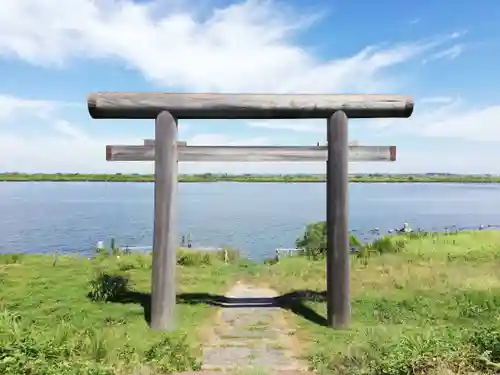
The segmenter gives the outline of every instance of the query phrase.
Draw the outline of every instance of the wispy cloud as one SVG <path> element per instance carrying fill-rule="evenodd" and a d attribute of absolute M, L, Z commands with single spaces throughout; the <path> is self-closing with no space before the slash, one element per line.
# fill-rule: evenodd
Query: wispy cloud
<path fill-rule="evenodd" d="M 54 101 L 40 100 L 27 99 L 9 95 L 0 95 L 0 121 L 13 118 L 28 113 L 33 116 L 40 118 L 47 118 L 54 110 L 63 104 Z"/>
<path fill-rule="evenodd" d="M 462 98 L 434 97 L 436 98 L 428 98 L 426 102 L 422 100 L 422 105 L 416 108 L 414 113 L 410 119 L 404 119 L 406 126 L 401 126 L 401 120 L 395 119 L 388 123 L 383 130 L 390 134 L 400 134 L 415 135 L 423 137 L 436 138 L 459 139 L 467 141 L 488 142 L 500 142 L 500 105 L 475 105 Z"/>
<path fill-rule="evenodd" d="M 56 131 L 62 136 L 81 141 L 87 141 L 91 139 L 90 136 L 80 129 L 77 125 L 61 119 L 56 119 L 58 120 L 53 121 L 53 126 Z"/>
<path fill-rule="evenodd" d="M 459 56 L 464 52 L 465 48 L 463 44 L 458 44 L 446 49 L 433 54 L 422 60 L 423 63 L 425 64 L 431 61 L 438 60 L 442 59 L 453 60 Z"/>
<path fill-rule="evenodd" d="M 454 138 L 485 142 L 496 142 L 500 141 L 500 105 L 484 106 L 475 107 L 466 105 L 466 103 L 455 103 L 455 105 L 450 105 L 442 110 L 438 118 L 431 122 L 421 125 L 420 130 L 422 135 L 430 137 L 437 137 L 453 139 Z"/>

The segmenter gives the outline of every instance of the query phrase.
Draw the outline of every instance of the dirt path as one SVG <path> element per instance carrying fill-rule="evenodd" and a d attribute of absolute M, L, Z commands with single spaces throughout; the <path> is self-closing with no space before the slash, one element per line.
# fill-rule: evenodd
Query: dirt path
<path fill-rule="evenodd" d="M 227 301 L 222 304 L 215 327 L 213 331 L 212 340 L 206 344 L 203 350 L 204 363 L 203 370 L 225 371 L 235 369 L 257 368 L 271 372 L 282 371 L 299 371 L 306 370 L 307 366 L 296 358 L 298 354 L 293 330 L 288 327 L 284 318 L 283 311 L 275 305 L 274 298 L 278 294 L 272 290 L 253 286 L 238 282 L 226 295 Z"/>

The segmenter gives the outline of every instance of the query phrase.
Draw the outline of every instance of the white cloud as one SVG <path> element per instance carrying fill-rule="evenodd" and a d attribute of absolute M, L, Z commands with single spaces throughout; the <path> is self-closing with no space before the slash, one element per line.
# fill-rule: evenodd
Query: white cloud
<path fill-rule="evenodd" d="M 391 80 L 390 68 L 414 59 L 452 58 L 449 45 L 465 34 L 458 32 L 406 43 L 369 46 L 350 56 L 337 56 L 329 60 L 322 60 L 310 50 L 297 43 L 295 38 L 317 20 L 319 15 L 304 12 L 271 0 L 252 0 L 214 9 L 210 0 L 198 2 L 175 0 L 140 3 L 124 0 L 2 0 L 0 4 L 0 58 L 19 59 L 34 65 L 55 69 L 70 65 L 74 59 L 113 60 L 139 72 L 146 78 L 163 87 L 191 91 L 262 92 L 377 92 L 400 91 L 401 77 Z M 0 169 L 27 171 L 68 171 L 151 172 L 153 163 L 105 163 L 104 146 L 108 143 L 139 143 L 138 139 L 116 138 L 110 139 L 94 134 L 90 136 L 81 130 L 82 126 L 69 121 L 60 110 L 68 104 L 41 100 L 32 100 L 0 95 L 0 124 L 13 126 L 18 115 L 42 121 L 50 132 L 36 138 L 12 133 L 0 134 Z M 229 171 L 323 171 L 324 165 L 231 163 L 227 165 L 210 164 L 210 170 Z M 295 131 L 298 135 L 305 132 L 321 134 L 317 141 L 324 140 L 324 126 L 319 121 L 261 121 L 249 123 L 252 127 Z M 268 137 L 230 138 L 223 134 L 212 133 L 195 135 L 185 140 L 192 144 L 276 144 L 276 140 Z M 431 114 L 439 114 L 440 104 L 454 104 L 435 98 L 427 99 L 438 107 Z M 183 167 L 186 172 L 206 169 L 208 165 L 199 164 Z M 436 116 L 428 119 L 436 124 Z"/>
<path fill-rule="evenodd" d="M 105 145 L 110 144 L 140 144 L 141 139 L 126 137 L 120 134 L 108 136 L 92 136 L 81 129 L 83 128 L 62 118 L 61 106 L 54 102 L 35 101 L 7 96 L 2 96 L 5 100 L 0 102 L 0 108 L 14 106 L 22 111 L 26 118 L 37 122 L 36 126 L 44 129 L 43 133 L 19 132 L 3 132 L 0 138 L 0 171 L 35 172 L 73 172 L 90 173 L 94 172 L 113 173 L 152 173 L 154 166 L 152 162 L 105 162 Z M 183 173 L 202 173 L 208 171 L 235 173 L 266 171 L 281 171 L 294 170 L 297 166 L 293 164 L 286 166 L 269 163 L 263 165 L 258 163 L 182 163 L 179 170 Z M 264 145 L 273 143 L 271 139 L 264 137 L 239 138 L 217 133 L 200 133 L 183 139 L 191 145 Z M 9 116 L 10 129 L 14 128 L 17 120 L 14 116 Z M 51 117 L 39 117 L 39 113 L 44 113 L 51 110 Z M 183 130 L 188 125 L 184 123 Z"/>
<path fill-rule="evenodd" d="M 460 44 L 458 44 L 451 47 L 438 52 L 431 55 L 423 60 L 424 65 L 425 64 L 431 61 L 436 60 L 445 59 L 449 60 L 453 60 L 462 54 L 464 50 L 464 45 Z"/>
<path fill-rule="evenodd" d="M 54 129 L 63 136 L 69 138 L 83 141 L 87 141 L 91 139 L 90 137 L 75 125 L 68 122 L 64 120 L 56 120 L 53 124 Z"/>
<path fill-rule="evenodd" d="M 177 87 L 197 91 L 244 91 L 283 92 L 299 90 L 304 92 L 361 90 L 368 91 L 384 90 L 388 87 L 376 74 L 387 68 L 433 51 L 461 34 L 455 33 L 426 41 L 420 41 L 397 45 L 387 45 L 383 48 L 373 46 L 365 48 L 353 56 L 339 57 L 329 61 L 322 61 L 301 46 L 294 43 L 295 36 L 318 18 L 316 14 L 305 13 L 271 0 L 251 0 L 203 12 L 203 18 L 194 3 L 176 1 L 172 10 L 167 2 L 135 3 L 131 1 L 103 0 L 2 0 L 0 4 L 0 55 L 17 58 L 37 65 L 58 67 L 68 63 L 74 58 L 103 59 L 115 59 L 140 72 L 147 78 L 165 87 Z"/>
<path fill-rule="evenodd" d="M 104 143 L 94 140 L 66 139 L 56 136 L 46 136 L 34 138 L 14 135 L 2 135 L 0 142 L 0 170 L 4 171 L 33 172 L 89 172 L 96 169 L 95 166 L 102 166 L 98 169 L 105 169 L 106 165 L 101 161 L 105 160 Z M 107 170 L 111 171 L 111 167 Z"/>
<path fill-rule="evenodd" d="M 430 137 L 460 138 L 467 140 L 491 142 L 496 142 L 500 141 L 500 105 L 495 105 L 473 108 L 469 108 L 465 105 L 454 104 L 444 108 L 436 119 L 429 123 L 422 125 L 420 130 L 422 135 Z"/>
<path fill-rule="evenodd" d="M 140 144 L 140 139 L 116 136 L 106 137 L 90 137 L 74 124 L 60 124 L 54 127 L 62 132 L 44 136 L 4 135 L 0 138 L 0 170 L 7 171 L 40 172 L 88 172 L 119 173 L 153 173 L 154 166 L 152 162 L 105 162 L 105 144 Z M 497 161 L 500 153 L 491 147 L 471 149 L 456 148 L 452 149 L 407 147 L 400 145 L 398 149 L 398 158 L 396 163 L 350 163 L 350 172 L 458 172 L 479 173 L 500 172 Z M 500 134 L 489 120 L 500 114 L 500 106 L 480 110 L 476 113 L 466 114 L 461 122 L 455 117 L 447 121 L 432 123 L 422 126 L 411 125 L 415 134 L 431 137 L 449 137 L 449 135 L 470 139 L 499 141 Z M 325 171 L 325 163 L 180 163 L 180 173 L 224 172 L 229 173 L 321 173 Z M 189 145 L 256 145 L 275 144 L 275 139 L 260 137 L 244 138 L 232 137 L 218 133 L 207 133 L 185 138 Z M 387 139 L 396 140 L 388 135 Z M 450 142 L 447 138 L 442 142 Z M 481 126 L 482 120 L 487 121 Z M 477 122 L 470 123 L 473 119 Z"/>
<path fill-rule="evenodd" d="M 61 121 L 55 121 L 53 128 L 57 132 L 51 135 L 9 134 L 2 134 L 0 141 L 0 171 L 35 172 L 82 172 L 105 171 L 114 173 L 115 167 L 105 162 L 105 145 L 108 143 L 127 143 L 134 142 L 130 139 L 121 139 L 114 138 L 112 142 L 108 139 L 100 139 L 92 138 L 83 133 L 76 125 Z M 134 165 L 121 166 L 129 171 L 134 171 Z"/>
<path fill-rule="evenodd" d="M 60 104 L 54 101 L 36 100 L 25 99 L 9 95 L 0 95 L 0 121 L 4 121 L 22 115 L 25 111 L 29 111 L 29 114 L 40 118 L 47 118 Z"/>
<path fill-rule="evenodd" d="M 500 141 L 500 105 L 482 106 L 473 106 L 461 98 L 435 97 L 428 97 L 410 119 L 398 119 L 386 120 L 385 126 L 377 129 L 384 134 L 383 139 L 397 141 L 402 136 L 407 138 L 414 136 L 434 138 L 443 138 L 443 142 L 448 142 L 453 138 L 483 142 L 484 146 L 468 149 L 459 148 L 455 149 L 425 148 L 420 151 L 404 146 L 398 148 L 398 161 L 394 163 L 353 163 L 350 167 L 351 172 L 450 172 L 500 172 L 496 160 L 500 157 L 500 153 L 487 144 Z M 23 108 L 24 116 L 35 118 L 47 109 L 53 109 L 49 118 L 39 119 L 37 126 L 46 130 L 41 135 L 24 132 L 20 134 L 2 132 L 0 139 L 0 170 L 35 172 L 107 172 L 112 173 L 123 172 L 152 173 L 154 164 L 150 162 L 105 162 L 105 144 L 138 144 L 142 140 L 117 134 L 105 137 L 84 132 L 83 125 L 75 124 L 63 119 L 61 110 L 51 102 L 46 103 L 9 97 L 6 103 L 14 103 Z M 224 172 L 231 173 L 290 173 L 301 172 L 320 173 L 324 171 L 324 165 L 320 163 L 236 163 L 182 163 L 179 170 L 183 173 Z M 190 145 L 257 145 L 282 144 L 278 138 L 258 136 L 246 137 L 231 136 L 216 132 L 195 134 L 184 138 Z M 298 129 L 297 143 L 300 144 L 301 132 L 305 129 Z M 307 128 L 310 122 L 296 122 Z M 287 127 L 287 123 L 276 122 L 274 126 L 282 125 Z M 6 125 L 15 124 L 14 120 Z"/>
<path fill-rule="evenodd" d="M 121 139 L 119 134 L 112 141 L 108 139 L 92 138 L 81 129 L 77 124 L 73 124 L 61 117 L 61 110 L 65 107 L 66 103 L 25 99 L 11 96 L 0 96 L 0 119 L 5 123 L 0 138 L 0 171 L 37 172 L 91 172 L 97 170 L 113 172 L 113 166 L 105 163 L 105 145 L 111 143 L 126 143 L 137 142 L 137 140 Z M 31 125 L 39 131 L 19 131 L 18 117 L 22 114 L 23 119 Z M 134 170 L 134 166 L 122 166 L 130 171 Z"/>
<path fill-rule="evenodd" d="M 0 139 L 0 171 L 45 172 L 65 172 L 142 173 L 153 173 L 154 166 L 152 162 L 105 162 L 105 144 L 139 144 L 141 139 L 126 137 L 119 134 L 108 136 L 94 136 L 82 130 L 83 126 L 66 121 L 60 117 L 60 113 L 55 109 L 50 119 L 40 119 L 37 126 L 44 127 L 46 131 L 42 135 L 25 132 L 18 134 L 4 133 Z M 307 172 L 322 173 L 325 167 L 323 163 L 249 163 L 236 162 L 232 163 L 182 163 L 179 168 L 181 173 L 225 172 L 230 173 L 284 173 Z M 281 144 L 278 139 L 260 136 L 248 137 L 229 136 L 221 133 L 213 132 L 209 133 L 200 133 L 187 137 L 182 138 L 191 145 L 262 145 Z M 24 112 L 26 116 L 36 117 L 43 105 L 34 105 L 28 100 L 18 99 L 15 103 L 23 103 Z M 52 108 L 52 103 L 47 103 L 47 108 Z M 11 97 L 8 102 L 13 102 Z"/>
<path fill-rule="evenodd" d="M 57 121 L 54 127 L 59 133 L 54 135 L 36 136 L 3 135 L 0 141 L 0 171 L 44 172 L 51 173 L 62 172 L 101 173 L 152 173 L 155 165 L 151 162 L 105 162 L 105 144 L 140 144 L 140 140 L 122 137 L 90 137 L 77 126 L 73 124 Z M 182 163 L 179 168 L 181 173 L 203 173 L 208 171 L 232 173 L 273 172 L 297 171 L 297 163 L 214 163 Z M 185 138 L 189 145 L 263 145 L 272 143 L 269 139 L 264 137 L 244 138 L 230 137 L 224 134 L 214 133 L 207 133 Z M 306 172 L 311 166 L 306 164 L 305 168 Z M 322 165 L 316 165 L 321 171 Z"/>
<path fill-rule="evenodd" d="M 430 97 L 422 100 L 416 106 L 413 115 L 408 119 L 379 119 L 378 128 L 390 135 L 414 135 L 432 138 L 446 138 L 450 141 L 456 139 L 486 143 L 500 141 L 500 104 L 480 105 L 472 103 L 462 98 L 440 97 Z"/>

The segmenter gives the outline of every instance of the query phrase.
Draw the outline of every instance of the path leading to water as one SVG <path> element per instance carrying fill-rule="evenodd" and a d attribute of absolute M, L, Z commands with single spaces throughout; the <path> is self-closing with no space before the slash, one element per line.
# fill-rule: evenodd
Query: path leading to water
<path fill-rule="evenodd" d="M 270 373 L 278 371 L 302 371 L 308 369 L 297 357 L 299 353 L 293 330 L 288 327 L 284 317 L 284 313 L 276 304 L 274 298 L 278 296 L 275 291 L 238 282 L 226 295 L 226 302 L 222 303 L 212 334 L 211 340 L 205 345 L 203 352 L 204 361 L 203 370 L 222 371 L 245 369 L 251 368 L 264 370 Z"/>

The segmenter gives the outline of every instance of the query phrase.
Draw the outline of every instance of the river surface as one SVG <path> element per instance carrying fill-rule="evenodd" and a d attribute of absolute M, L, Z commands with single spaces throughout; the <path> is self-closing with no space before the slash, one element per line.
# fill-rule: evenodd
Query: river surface
<path fill-rule="evenodd" d="M 45 253 L 78 251 L 88 255 L 98 240 L 108 242 L 113 237 L 120 246 L 150 246 L 152 242 L 153 208 L 153 183 L 31 182 L 0 182 L 0 252 L 32 252 Z M 179 235 L 191 233 L 193 246 L 217 247 L 226 245 L 241 249 L 250 258 L 260 260 L 273 254 L 277 247 L 294 247 L 295 240 L 303 231 L 306 224 L 325 219 L 325 183 L 240 183 L 222 182 L 218 183 L 180 183 L 179 188 Z M 429 230 L 440 230 L 455 225 L 460 228 L 477 228 L 481 225 L 500 225 L 500 184 L 394 183 L 356 183 L 349 186 L 349 225 L 361 238 L 369 238 L 371 229 L 379 228 L 381 232 L 400 227 L 407 221 L 411 227 Z"/>

